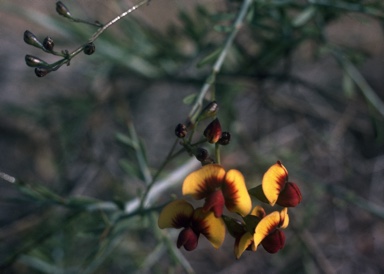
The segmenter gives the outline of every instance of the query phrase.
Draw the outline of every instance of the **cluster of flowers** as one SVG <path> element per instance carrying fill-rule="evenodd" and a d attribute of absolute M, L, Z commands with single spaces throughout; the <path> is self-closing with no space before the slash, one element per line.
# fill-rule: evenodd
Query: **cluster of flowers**
<path fill-rule="evenodd" d="M 226 171 L 221 165 L 209 162 L 201 161 L 203 165 L 200 169 L 189 174 L 185 179 L 182 186 L 182 194 L 191 196 L 197 200 L 206 199 L 202 207 L 194 208 L 192 204 L 183 199 L 174 200 L 163 208 L 159 216 L 158 225 L 161 229 L 168 228 L 182 229 L 177 240 L 177 248 L 183 247 L 189 252 L 197 247 L 200 234 L 204 235 L 216 249 L 222 245 L 227 231 L 235 238 L 234 251 L 236 258 L 240 258 L 245 250 L 256 250 L 260 243 L 268 253 L 276 253 L 285 246 L 285 235 L 283 231 L 289 224 L 288 207 L 294 207 L 300 203 L 303 198 L 297 184 L 288 181 L 288 171 L 280 161 L 269 168 L 263 177 L 261 185 L 251 189 L 247 189 L 244 177 L 240 171 L 233 169 Z M 279 205 L 282 209 L 267 214 L 263 207 L 258 205 L 252 209 L 251 195 L 262 202 L 268 203 L 272 206 Z M 229 212 L 237 213 L 241 220 L 223 214 L 224 206 Z M 204 133 L 210 142 L 212 135 Z M 220 134 L 216 134 L 214 139 L 218 142 Z M 217 121 L 215 126 L 210 128 L 217 128 Z"/>

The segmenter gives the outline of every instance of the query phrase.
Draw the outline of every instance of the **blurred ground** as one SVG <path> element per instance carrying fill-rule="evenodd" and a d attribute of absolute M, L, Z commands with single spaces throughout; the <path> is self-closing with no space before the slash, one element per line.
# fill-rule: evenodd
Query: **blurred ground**
<path fill-rule="evenodd" d="M 384 142 L 384 119 L 368 103 L 357 87 L 351 89 L 352 94 L 345 94 L 342 84 L 344 75 L 337 62 L 328 55 L 315 55 L 314 45 L 309 42 L 301 45 L 290 57 L 289 82 L 280 75 L 284 64 L 276 64 L 269 77 L 239 75 L 233 88 L 235 76 L 227 72 L 218 78 L 218 87 L 232 86 L 221 93 L 217 90 L 218 101 L 222 103 L 221 113 L 225 127 L 233 133 L 234 138 L 230 146 L 222 152 L 224 166 L 241 170 L 245 175 L 250 186 L 258 185 L 264 171 L 279 158 L 290 171 L 290 179 L 298 183 L 303 191 L 303 203 L 291 213 L 291 227 L 287 231 L 287 246 L 275 256 L 260 250 L 255 253 L 247 253 L 237 262 L 232 255 L 232 240 L 227 240 L 224 247 L 216 252 L 203 240 L 197 250 L 188 253 L 183 251 L 196 273 L 369 273 L 382 273 L 384 269 Z M 3 0 L 0 4 L 0 120 L 0 170 L 26 181 L 39 182 L 65 196 L 82 195 L 109 200 L 119 197 L 124 200 L 131 198 L 140 187 L 140 182 L 126 175 L 118 164 L 122 157 L 130 157 L 130 153 L 116 143 L 115 132 L 127 131 L 121 120 L 127 108 L 146 147 L 150 166 L 156 171 L 172 144 L 174 126 L 186 118 L 190 108 L 181 102 L 185 96 L 199 91 L 203 78 L 198 76 L 192 81 L 176 81 L 167 77 L 150 79 L 114 67 L 113 62 L 104 62 L 97 52 L 91 56 L 77 56 L 70 65 L 39 80 L 24 63 L 25 54 L 43 54 L 22 42 L 23 32 L 27 29 L 42 38 L 46 35 L 55 36 L 60 47 L 74 48 L 81 43 L 81 37 L 71 38 L 71 32 L 59 32 L 55 24 L 45 24 L 50 16 L 55 16 L 53 2 L 20 0 L 14 1 Z M 384 49 L 383 22 L 355 13 L 348 13 L 326 27 L 326 37 L 334 44 L 361 51 L 366 57 L 358 66 L 362 74 L 380 98 L 384 101 Z M 18 191 L 2 180 L 0 186 L 0 257 L 3 261 L 10 252 L 14 252 L 50 215 L 47 209 L 21 199 Z M 139 10 L 135 15 L 160 33 L 171 23 L 180 24 L 177 14 L 180 9 L 190 11 L 195 4 L 209 5 L 214 9 L 221 9 L 221 1 L 153 1 L 149 6 Z M 131 2 L 80 1 L 76 11 L 105 22 L 129 6 Z M 2 273 L 32 273 L 29 265 L 20 261 L 1 269 Z M 126 273 L 117 259 L 111 259 L 100 273 Z M 150 252 L 152 236 L 142 238 L 143 250 L 132 251 L 129 246 L 119 249 L 124 254 Z M 111 28 L 111 36 L 125 42 L 122 28 Z M 174 262 L 165 255 L 158 264 L 165 269 Z M 186 157 L 170 166 L 176 168 Z M 68 2 L 71 7 L 77 6 L 74 2 Z M 92 28 L 82 27 L 91 33 Z"/>

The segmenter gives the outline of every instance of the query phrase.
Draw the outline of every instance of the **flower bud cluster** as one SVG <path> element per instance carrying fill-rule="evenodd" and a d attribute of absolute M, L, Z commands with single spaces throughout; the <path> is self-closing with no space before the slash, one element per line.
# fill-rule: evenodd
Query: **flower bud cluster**
<path fill-rule="evenodd" d="M 181 144 L 183 145 L 188 152 L 196 157 L 196 159 L 202 163 L 202 165 L 211 164 L 217 162 L 209 155 L 209 151 L 197 145 L 191 144 L 191 139 L 197 128 L 197 124 L 205 120 L 213 119 L 205 128 L 203 132 L 203 140 L 196 143 L 199 144 L 207 142 L 211 144 L 221 145 L 224 146 L 229 144 L 231 137 L 230 133 L 226 131 L 222 131 L 222 126 L 217 115 L 219 107 L 216 101 L 211 101 L 213 102 L 208 103 L 200 113 L 197 119 L 195 124 L 188 122 L 184 124 L 178 124 L 175 129 L 175 135 L 182 140 Z"/>
<path fill-rule="evenodd" d="M 24 33 L 24 42 L 27 44 L 40 49 L 47 53 L 63 58 L 54 63 L 50 64 L 39 58 L 29 54 L 25 56 L 25 61 L 27 66 L 35 68 L 35 72 L 36 76 L 41 77 L 45 76 L 49 73 L 58 69 L 65 64 L 69 65 L 70 60 L 79 52 L 83 51 L 87 55 L 92 55 L 95 51 L 95 46 L 93 42 L 89 42 L 82 46 L 80 51 L 74 51 L 73 53 L 69 54 L 67 50 L 64 50 L 60 52 L 56 52 L 54 49 L 55 44 L 53 39 L 49 36 L 46 36 L 42 42 L 31 31 L 27 30 Z M 75 22 L 80 22 L 90 24 L 99 27 L 103 26 L 98 22 L 94 23 L 90 23 L 86 21 L 74 18 L 71 14 L 68 8 L 59 0 L 56 4 L 56 10 L 58 14 L 62 16 Z"/>

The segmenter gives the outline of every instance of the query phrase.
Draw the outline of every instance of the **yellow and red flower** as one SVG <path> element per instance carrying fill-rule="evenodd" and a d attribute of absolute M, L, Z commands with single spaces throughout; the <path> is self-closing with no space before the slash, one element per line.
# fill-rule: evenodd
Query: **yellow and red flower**
<path fill-rule="evenodd" d="M 287 212 L 287 208 L 284 208 L 281 212 L 275 211 L 267 215 L 262 207 L 256 206 L 249 215 L 244 218 L 246 222 L 244 232 L 236 237 L 235 244 L 235 254 L 236 258 L 239 258 L 245 250 L 251 250 L 255 251 L 260 243 L 268 253 L 275 253 L 284 247 L 285 241 L 285 235 L 279 228 L 283 229 L 287 227 L 289 222 L 289 218 Z"/>
<path fill-rule="evenodd" d="M 238 213 L 242 216 L 246 216 L 250 211 L 252 207 L 251 199 L 247 190 L 243 175 L 237 170 L 232 169 L 226 172 L 222 166 L 215 164 L 210 164 L 204 166 L 200 169 L 189 174 L 184 181 L 182 189 L 183 195 L 192 195 L 192 197 L 198 200 L 205 198 L 205 203 L 203 207 L 203 212 L 213 211 L 216 217 L 221 217 L 223 210 L 224 204 L 229 211 Z"/>
<path fill-rule="evenodd" d="M 298 205 L 302 200 L 302 196 L 299 188 L 296 184 L 292 182 L 288 182 L 288 170 L 284 167 L 280 161 L 270 167 L 264 175 L 262 180 L 262 184 L 248 191 L 253 196 L 264 202 L 269 203 L 272 207 L 276 204 L 285 207 L 294 207 Z"/>
<path fill-rule="evenodd" d="M 222 245 L 225 237 L 225 225 L 222 218 L 216 218 L 212 212 L 204 212 L 202 208 L 194 209 L 191 204 L 184 200 L 175 200 L 164 207 L 160 214 L 158 221 L 158 225 L 161 229 L 166 228 L 183 228 L 178 237 L 177 244 L 178 249 L 182 246 L 189 251 L 193 250 L 197 247 L 200 234 L 203 234 L 216 249 Z"/>

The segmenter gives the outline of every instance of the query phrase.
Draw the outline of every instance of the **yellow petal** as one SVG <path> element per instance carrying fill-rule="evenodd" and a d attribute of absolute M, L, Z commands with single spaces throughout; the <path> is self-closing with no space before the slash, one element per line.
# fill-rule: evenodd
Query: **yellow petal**
<path fill-rule="evenodd" d="M 225 183 L 222 188 L 223 193 L 225 198 L 225 205 L 229 211 L 238 213 L 243 216 L 248 215 L 251 210 L 252 206 L 251 199 L 248 192 L 244 179 L 243 175 L 237 170 L 229 170 L 225 176 Z"/>
<path fill-rule="evenodd" d="M 265 217 L 260 221 L 256 227 L 255 232 L 253 236 L 254 238 L 253 248 L 255 251 L 257 247 L 266 236 L 279 226 L 280 222 L 280 212 L 276 211 L 274 211 Z"/>
<path fill-rule="evenodd" d="M 260 219 L 264 218 L 266 214 L 264 208 L 258 205 L 256 206 L 252 209 L 252 210 L 250 214 L 259 218 Z"/>
<path fill-rule="evenodd" d="M 275 165 L 271 166 L 264 175 L 262 181 L 262 188 L 264 193 L 270 204 L 271 205 L 273 206 L 276 202 L 281 191 L 284 187 L 284 185 L 288 178 L 288 173 L 286 169 L 279 160 Z"/>
<path fill-rule="evenodd" d="M 175 200 L 164 207 L 161 212 L 158 219 L 158 225 L 160 229 L 167 228 L 179 228 L 188 226 L 192 217 L 194 212 L 194 208 L 191 204 L 184 200 Z"/>
<path fill-rule="evenodd" d="M 192 195 L 193 198 L 198 199 L 202 199 L 206 197 L 213 192 L 222 185 L 225 174 L 225 170 L 219 165 L 215 164 L 210 164 L 204 166 L 200 169 L 189 174 L 184 181 L 182 188 L 183 195 Z"/>
<path fill-rule="evenodd" d="M 192 225 L 194 230 L 203 234 L 210 242 L 216 249 L 220 247 L 224 241 L 225 235 L 225 224 L 222 218 L 216 218 L 213 212 L 209 211 L 210 212 L 203 212 L 202 208 L 197 208 L 194 213 L 193 218 L 193 223 Z"/>
<path fill-rule="evenodd" d="M 284 229 L 288 226 L 289 222 L 288 208 L 287 207 L 283 209 L 280 213 L 280 225 L 279 227 L 283 229 Z"/>
<path fill-rule="evenodd" d="M 236 240 L 235 245 L 235 255 L 238 260 L 240 257 L 247 248 L 252 244 L 253 240 L 253 235 L 248 232 L 247 232 L 241 236 L 240 240 Z"/>

